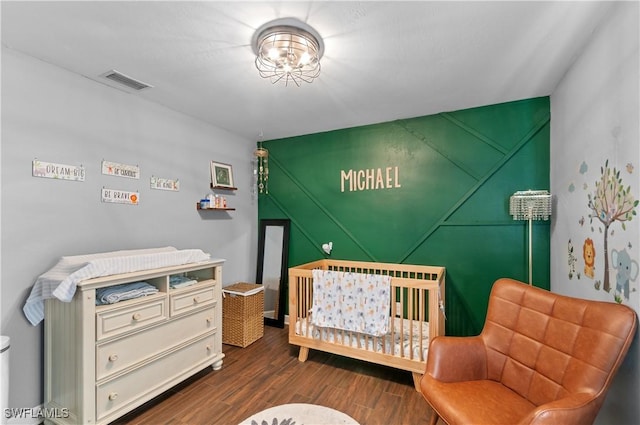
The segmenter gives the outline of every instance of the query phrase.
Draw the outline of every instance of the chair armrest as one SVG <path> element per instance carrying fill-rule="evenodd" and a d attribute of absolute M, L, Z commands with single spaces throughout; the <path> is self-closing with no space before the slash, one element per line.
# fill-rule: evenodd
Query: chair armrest
<path fill-rule="evenodd" d="M 597 402 L 596 395 L 589 393 L 576 393 L 568 396 L 539 406 L 523 419 L 519 425 L 553 425 L 557 424 L 570 425 L 579 425 L 593 422 L 598 412 L 601 403 Z"/>
<path fill-rule="evenodd" d="M 482 338 L 478 336 L 472 337 L 458 337 L 440 336 L 433 339 L 430 343 L 425 373 L 437 380 L 444 382 L 454 382 L 487 379 L 487 359 L 485 346 Z"/>

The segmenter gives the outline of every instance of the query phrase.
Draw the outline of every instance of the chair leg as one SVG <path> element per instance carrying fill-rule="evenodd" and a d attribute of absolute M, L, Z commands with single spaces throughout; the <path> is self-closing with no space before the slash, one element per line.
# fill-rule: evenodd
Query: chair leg
<path fill-rule="evenodd" d="M 439 419 L 439 415 L 436 413 L 434 409 L 430 409 L 432 413 L 429 421 L 429 425 L 436 425 Z"/>
<path fill-rule="evenodd" d="M 413 372 L 412 373 L 414 385 L 414 386 L 417 392 L 421 392 L 420 386 L 420 382 L 422 378 L 423 375 L 419 373 Z"/>

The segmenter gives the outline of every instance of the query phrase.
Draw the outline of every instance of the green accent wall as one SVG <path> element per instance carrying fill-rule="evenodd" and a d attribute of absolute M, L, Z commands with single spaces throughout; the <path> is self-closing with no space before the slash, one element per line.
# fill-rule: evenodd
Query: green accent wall
<path fill-rule="evenodd" d="M 549 97 L 538 98 L 359 127 L 262 142 L 269 151 L 269 193 L 259 196 L 258 218 L 289 218 L 291 222 L 289 267 L 326 257 L 320 245 L 330 241 L 334 243 L 330 258 L 368 261 L 446 266 L 446 333 L 452 335 L 472 335 L 480 332 L 485 318 L 487 302 L 492 283 L 502 276 L 528 281 L 528 228 L 525 221 L 514 221 L 509 214 L 509 197 L 518 190 L 549 189 L 550 113 Z M 533 225 L 533 280 L 535 285 L 548 289 L 550 272 L 550 230 L 548 220 Z"/>

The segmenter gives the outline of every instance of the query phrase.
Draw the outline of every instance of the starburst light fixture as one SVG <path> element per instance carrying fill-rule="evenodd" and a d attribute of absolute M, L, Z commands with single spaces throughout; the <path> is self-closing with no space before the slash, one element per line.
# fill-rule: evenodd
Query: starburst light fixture
<path fill-rule="evenodd" d="M 283 82 L 286 86 L 292 81 L 297 87 L 303 82 L 310 83 L 319 76 L 321 67 L 320 60 L 324 52 L 324 47 L 322 39 L 316 31 L 308 25 L 294 18 L 285 18 L 272 21 L 259 28 L 253 36 L 252 45 L 256 57 L 255 64 L 262 78 L 269 79 L 272 83 Z"/>

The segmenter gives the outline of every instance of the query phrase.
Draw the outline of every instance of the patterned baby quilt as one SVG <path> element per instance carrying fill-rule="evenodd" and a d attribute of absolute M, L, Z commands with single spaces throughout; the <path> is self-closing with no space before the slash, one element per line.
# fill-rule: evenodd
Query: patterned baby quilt
<path fill-rule="evenodd" d="M 381 336 L 389 332 L 390 289 L 391 277 L 382 275 L 320 270 L 312 270 L 313 282 L 313 296 L 311 322 L 316 326 L 335 328 L 363 333 L 375 336 Z"/>

